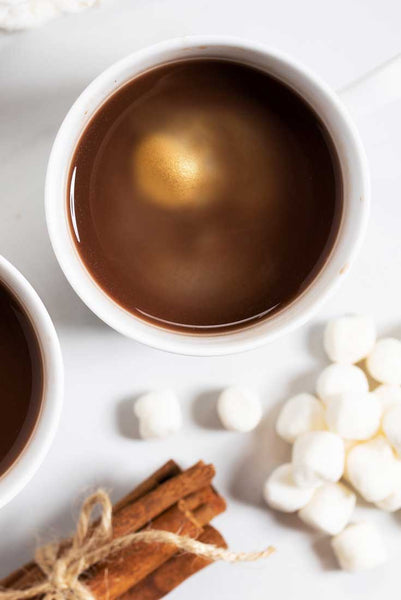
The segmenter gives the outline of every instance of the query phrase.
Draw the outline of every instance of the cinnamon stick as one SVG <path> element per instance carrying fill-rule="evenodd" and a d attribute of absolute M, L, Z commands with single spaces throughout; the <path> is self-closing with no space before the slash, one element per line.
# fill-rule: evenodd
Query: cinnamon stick
<path fill-rule="evenodd" d="M 85 584 L 98 600 L 115 600 L 151 573 L 176 553 L 176 546 L 169 544 L 147 544 L 139 543 L 133 545 L 122 553 L 108 559 L 106 564 L 100 564 L 95 566 Z M 207 492 L 208 500 L 204 502 L 206 495 L 205 489 L 201 489 L 197 495 L 191 497 L 192 512 L 185 509 L 185 498 L 152 522 L 152 529 L 164 530 L 196 538 L 202 532 L 201 528 L 216 516 L 225 510 L 226 506 L 223 498 L 210 486 Z M 196 527 L 190 526 L 187 520 Z"/>
<path fill-rule="evenodd" d="M 87 581 L 83 577 L 83 582 L 97 600 L 114 600 L 131 588 L 175 554 L 176 546 L 169 544 L 158 544 L 136 543 L 122 553 L 108 559 L 107 562 L 96 565 L 91 571 Z M 201 527 L 190 513 L 185 513 L 176 505 L 154 520 L 154 529 L 169 531 L 195 538 L 202 532 Z"/>
<path fill-rule="evenodd" d="M 204 465 L 202 462 L 197 464 L 176 476 L 166 481 L 147 494 L 131 504 L 120 509 L 116 515 L 113 524 L 113 539 L 138 530 L 145 526 L 156 517 L 186 496 L 210 484 L 215 472 L 213 465 Z"/>
<path fill-rule="evenodd" d="M 203 523 L 208 523 L 216 516 L 226 510 L 226 503 L 224 499 L 216 490 L 213 486 L 209 485 L 185 497 L 179 501 L 179 505 L 183 511 L 193 511 L 198 520 Z M 200 516 L 200 512 L 204 512 L 204 516 Z"/>
<path fill-rule="evenodd" d="M 120 500 L 114 504 L 113 509 L 114 514 L 118 513 L 121 509 L 126 507 L 155 489 L 161 484 L 183 472 L 174 460 L 170 460 L 161 467 Z M 199 461 L 197 465 L 204 465 L 203 461 Z"/>
<path fill-rule="evenodd" d="M 213 467 L 205 466 L 201 461 L 183 473 L 169 478 L 170 474 L 179 470 L 176 464 L 172 461 L 165 465 L 121 501 L 113 521 L 113 529 L 115 537 L 136 531 L 145 525 L 152 519 L 185 495 L 185 491 L 191 492 L 205 482 L 207 483 L 213 477 L 214 471 Z M 0 584 L 4 587 L 24 587 L 32 584 L 43 578 L 43 574 L 34 562 L 13 574 Z M 163 480 L 162 484 L 158 485 L 159 480 Z M 133 507 L 133 513 L 131 516 L 131 507 Z M 139 496 L 145 491 L 145 495 Z M 196 482 L 199 477 L 200 483 Z M 129 501 L 133 498 L 133 502 Z M 149 488 L 149 493 L 146 492 Z"/>
<path fill-rule="evenodd" d="M 115 514 L 135 501 L 139 499 L 154 489 L 161 484 L 182 472 L 180 468 L 173 460 L 169 460 L 145 480 L 142 482 L 113 506 L 113 514 Z M 33 561 L 16 570 L 0 581 L 0 588 L 17 588 L 29 585 L 41 579 L 44 576 Z M 204 464 L 201 460 L 198 464 Z"/>
<path fill-rule="evenodd" d="M 213 465 L 204 465 L 201 461 L 189 469 L 172 477 L 168 478 L 171 473 L 177 471 L 178 467 L 173 463 L 166 465 L 153 476 L 139 487 L 139 491 L 131 493 L 120 503 L 113 519 L 113 538 L 119 537 L 138 530 L 145 526 L 153 519 L 184 497 L 208 485 L 215 474 Z M 39 568 L 33 563 L 6 578 L 1 584 L 5 587 L 25 587 L 42 579 L 43 575 Z M 176 523 L 174 519 L 170 522 L 171 515 L 167 515 L 167 522 L 167 530 L 177 532 L 178 530 L 168 528 Z M 163 529 L 166 525 L 161 520 L 154 524 L 155 528 Z M 129 581 L 124 591 L 128 589 L 140 579 Z M 171 557 L 175 549 L 170 547 L 166 557 Z M 154 568 L 160 565 L 155 556 Z M 147 546 L 145 554 L 152 550 L 152 546 Z M 180 511 L 181 516 L 187 512 L 185 508 Z M 138 498 L 136 497 L 145 490 L 145 495 Z M 96 588 L 97 584 L 96 577 L 92 585 Z M 107 596 L 108 600 L 112 600 L 112 596 Z M 216 510 L 212 507 L 212 513 Z M 159 479 L 163 482 L 158 484 Z M 151 490 L 146 494 L 147 489 Z"/>
<path fill-rule="evenodd" d="M 210 560 L 191 554 L 177 554 L 163 564 L 157 569 L 120 597 L 119 600 L 159 600 L 188 578 L 210 564 Z M 212 544 L 221 547 L 227 547 L 225 540 L 217 530 L 210 525 L 206 525 L 203 532 L 197 539 L 203 543 Z"/>

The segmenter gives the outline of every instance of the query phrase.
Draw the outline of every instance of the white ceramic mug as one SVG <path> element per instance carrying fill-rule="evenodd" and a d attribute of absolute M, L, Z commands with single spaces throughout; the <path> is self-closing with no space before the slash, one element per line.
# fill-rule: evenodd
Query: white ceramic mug
<path fill-rule="evenodd" d="M 8 470 L 0 478 L 0 508 L 10 501 L 31 479 L 44 459 L 55 434 L 60 417 L 63 394 L 63 362 L 59 342 L 54 326 L 46 309 L 36 292 L 19 271 L 4 258 L 0 255 L 0 280 L 17 299 L 32 323 L 40 347 L 43 369 L 43 378 L 42 401 L 39 417 L 34 429 L 28 442 L 18 457 Z"/>
<path fill-rule="evenodd" d="M 316 76 L 287 56 L 254 43 L 232 38 L 199 36 L 172 40 L 138 51 L 110 67 L 91 83 L 72 106 L 60 128 L 50 156 L 46 181 L 46 211 L 49 234 L 60 265 L 73 288 L 93 312 L 117 331 L 148 345 L 173 352 L 192 355 L 219 355 L 237 352 L 257 347 L 293 329 L 308 320 L 327 296 L 340 282 L 349 268 L 361 243 L 369 211 L 369 180 L 366 158 L 357 132 L 345 109 L 335 93 Z M 124 83 L 148 69 L 164 63 L 187 58 L 219 58 L 233 60 L 266 71 L 298 92 L 313 108 L 325 125 L 334 143 L 339 157 L 343 180 L 344 204 L 342 220 L 335 245 L 324 267 L 307 289 L 286 308 L 269 318 L 240 330 L 213 334 L 189 334 L 167 330 L 146 322 L 122 308 L 107 295 L 90 276 L 75 247 L 69 227 L 66 198 L 70 163 L 77 143 L 83 130 L 99 106 Z"/>

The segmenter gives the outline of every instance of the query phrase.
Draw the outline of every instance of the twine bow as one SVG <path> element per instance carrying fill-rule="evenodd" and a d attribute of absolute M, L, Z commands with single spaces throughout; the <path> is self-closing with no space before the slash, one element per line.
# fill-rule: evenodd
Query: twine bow
<path fill-rule="evenodd" d="M 175 545 L 177 549 L 204 557 L 212 561 L 220 560 L 230 563 L 255 561 L 269 556 L 275 551 L 271 546 L 262 552 L 244 553 L 236 553 L 208 544 L 203 543 L 186 536 L 181 536 L 170 532 L 158 530 L 149 530 L 137 532 L 112 540 L 112 504 L 108 495 L 104 490 L 99 490 L 84 501 L 74 536 L 69 543 L 53 543 L 37 549 L 34 560 L 45 576 L 44 581 L 21 590 L 0 590 L 0 600 L 27 600 L 41 596 L 45 600 L 95 600 L 94 596 L 79 578 L 87 569 L 118 551 L 138 542 L 153 543 L 166 543 Z M 91 518 L 96 506 L 100 506 L 101 516 L 96 525 L 91 526 Z"/>

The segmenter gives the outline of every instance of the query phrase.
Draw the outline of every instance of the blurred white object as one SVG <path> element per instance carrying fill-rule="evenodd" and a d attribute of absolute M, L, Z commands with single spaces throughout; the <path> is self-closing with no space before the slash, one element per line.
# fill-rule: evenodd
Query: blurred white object
<path fill-rule="evenodd" d="M 352 392 L 361 393 L 369 391 L 369 386 L 367 378 L 364 372 L 358 366 L 347 364 L 333 363 L 325 368 L 318 377 L 316 384 L 316 392 L 320 399 L 325 403 L 331 396 L 341 394 L 345 392 Z"/>
<path fill-rule="evenodd" d="M 377 342 L 367 358 L 366 365 L 371 376 L 377 381 L 384 384 L 401 385 L 401 341 L 394 338 L 383 338 L 377 341 Z"/>
<path fill-rule="evenodd" d="M 356 363 L 365 358 L 370 352 L 374 345 L 376 337 L 376 331 L 374 322 L 372 318 L 361 315 L 350 315 L 332 319 L 327 325 L 324 334 L 324 346 L 328 356 L 334 362 L 349 364 Z"/>
<path fill-rule="evenodd" d="M 343 474 L 344 468 L 345 453 L 343 440 L 337 435 L 333 433 L 325 431 L 316 431 L 303 434 L 297 438 L 294 444 L 292 454 L 293 476 L 296 485 L 303 487 L 316 487 L 326 482 L 337 482 Z"/>
<path fill-rule="evenodd" d="M 394 491 L 388 496 L 382 500 L 376 503 L 377 507 L 388 512 L 395 512 L 401 508 L 401 461 L 397 460 L 396 467 L 395 484 Z"/>
<path fill-rule="evenodd" d="M 137 399 L 134 405 L 134 412 L 139 420 L 139 429 L 140 435 L 143 439 L 156 438 L 163 438 L 177 432 L 182 427 L 182 417 L 180 405 L 176 396 L 172 391 L 166 390 L 160 390 L 146 394 Z"/>
<path fill-rule="evenodd" d="M 297 486 L 294 481 L 292 475 L 292 465 L 287 463 L 278 467 L 271 473 L 264 486 L 264 497 L 267 504 L 272 508 L 283 512 L 290 513 L 297 511 L 306 505 L 311 499 L 315 491 L 315 488 L 302 488 Z"/>
<path fill-rule="evenodd" d="M 356 501 L 356 496 L 351 490 L 341 483 L 327 483 L 318 488 L 314 493 L 312 498 L 298 513 L 302 521 L 314 528 L 318 530 L 331 535 L 335 535 L 341 532 L 349 522 L 353 513 Z"/>
<path fill-rule="evenodd" d="M 37 27 L 62 14 L 78 12 L 96 4 L 100 0 L 0 0 L 0 29 L 12 31 L 27 29 Z"/>
<path fill-rule="evenodd" d="M 401 405 L 401 387 L 396 385 L 381 384 L 371 393 L 378 398 L 382 406 L 383 413 L 394 406 Z"/>
<path fill-rule="evenodd" d="M 393 447 L 400 458 L 401 456 L 401 404 L 388 409 L 383 418 L 382 427 L 384 433 L 387 439 Z"/>
<path fill-rule="evenodd" d="M 240 387 L 231 387 L 224 390 L 220 395 L 217 402 L 217 411 L 222 424 L 227 429 L 233 431 L 248 432 L 254 429 L 260 422 L 262 415 L 262 408 L 259 398 L 254 392 L 249 389 Z"/>
<path fill-rule="evenodd" d="M 382 408 L 379 400 L 372 394 L 365 392 L 344 392 L 344 393 L 333 396 L 327 401 L 326 420 L 329 429 L 339 435 L 344 439 L 361 441 L 366 440 L 374 436 L 379 430 L 382 413 Z"/>
<path fill-rule="evenodd" d="M 354 572 L 370 569 L 385 563 L 387 559 L 387 552 L 380 533 L 374 524 L 369 522 L 362 522 L 349 525 L 343 532 L 341 532 L 332 539 L 332 546 L 338 561 L 341 568 L 347 571 Z"/>
<path fill-rule="evenodd" d="M 359 444 L 352 448 L 348 453 L 346 463 L 346 474 L 347 478 L 353 486 L 361 495 L 367 501 L 376 503 L 383 500 L 393 493 L 397 485 L 397 462 L 390 445 L 382 436 L 367 442 Z"/>
<path fill-rule="evenodd" d="M 283 406 L 280 412 L 276 425 L 276 432 L 281 438 L 290 443 L 294 443 L 295 439 L 300 435 L 309 431 L 320 430 L 326 429 L 324 417 L 324 410 L 322 405 L 317 398 L 308 393 L 303 393 L 290 398 Z"/>

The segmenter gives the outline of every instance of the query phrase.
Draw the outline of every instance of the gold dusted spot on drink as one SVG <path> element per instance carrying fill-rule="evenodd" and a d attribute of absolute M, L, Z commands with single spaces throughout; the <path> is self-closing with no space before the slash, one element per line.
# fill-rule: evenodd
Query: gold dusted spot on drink
<path fill-rule="evenodd" d="M 217 178 L 213 153 L 202 140 L 201 133 L 188 131 L 186 135 L 175 135 L 167 133 L 159 133 L 151 134 L 140 141 L 133 154 L 133 176 L 137 187 L 148 200 L 166 208 L 179 208 L 188 206 L 198 206 L 211 200 L 213 188 L 216 192 Z"/>

